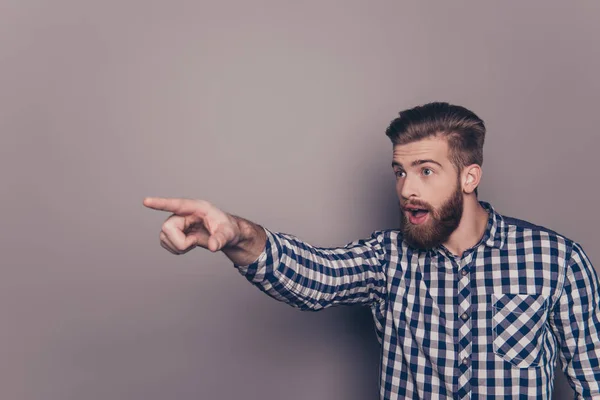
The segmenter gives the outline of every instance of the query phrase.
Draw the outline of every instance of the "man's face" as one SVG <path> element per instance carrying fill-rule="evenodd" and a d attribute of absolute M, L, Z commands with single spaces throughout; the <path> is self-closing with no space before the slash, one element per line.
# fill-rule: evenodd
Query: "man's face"
<path fill-rule="evenodd" d="M 439 137 L 433 137 L 402 145 L 395 145 L 393 155 L 393 167 L 396 178 L 396 189 L 401 209 L 401 225 L 405 240 L 414 247 L 425 249 L 436 247 L 444 243 L 459 225 L 463 210 L 463 192 L 459 174 L 449 158 L 449 149 L 446 139 Z"/>

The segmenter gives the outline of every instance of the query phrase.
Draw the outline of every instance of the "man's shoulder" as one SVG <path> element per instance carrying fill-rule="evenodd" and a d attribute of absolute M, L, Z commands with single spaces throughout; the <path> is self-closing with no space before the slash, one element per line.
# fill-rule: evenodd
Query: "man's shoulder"
<path fill-rule="evenodd" d="M 513 227 L 517 229 L 527 229 L 537 231 L 541 231 L 546 232 L 552 235 L 565 236 L 560 234 L 554 230 L 549 228 L 545 226 L 539 225 L 529 221 L 505 215 L 501 215 L 504 222 L 505 226 L 509 227 Z"/>
<path fill-rule="evenodd" d="M 382 247 L 388 251 L 392 248 L 402 247 L 403 241 L 403 234 L 401 229 L 395 228 L 383 228 L 372 231 L 371 235 L 371 239 L 373 239 L 380 243 Z"/>
<path fill-rule="evenodd" d="M 569 247 L 573 247 L 574 241 L 565 235 L 558 232 L 557 231 L 546 226 L 537 224 L 527 220 L 505 215 L 501 215 L 507 235 L 517 235 L 521 236 L 526 234 L 529 235 L 533 234 L 540 235 L 555 241 L 562 242 Z"/>

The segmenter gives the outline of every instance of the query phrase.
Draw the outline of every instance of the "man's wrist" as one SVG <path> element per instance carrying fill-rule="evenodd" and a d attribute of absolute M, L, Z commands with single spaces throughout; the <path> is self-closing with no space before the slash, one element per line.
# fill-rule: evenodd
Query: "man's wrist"
<path fill-rule="evenodd" d="M 264 250 L 266 245 L 267 235 L 265 230 L 261 226 L 243 218 L 231 214 L 232 217 L 238 225 L 239 236 L 237 242 L 233 245 L 227 246 L 222 249 L 225 254 L 237 265 L 247 265 L 257 260 Z"/>
<path fill-rule="evenodd" d="M 239 236 L 237 245 L 242 246 L 249 243 L 253 242 L 256 238 L 258 233 L 256 228 L 254 224 L 247 220 L 243 218 L 238 216 L 232 215 L 238 226 Z"/>

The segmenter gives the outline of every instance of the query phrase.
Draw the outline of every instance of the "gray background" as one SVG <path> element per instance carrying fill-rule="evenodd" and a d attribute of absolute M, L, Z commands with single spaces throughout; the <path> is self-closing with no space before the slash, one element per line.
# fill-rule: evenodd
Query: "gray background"
<path fill-rule="evenodd" d="M 292 233 L 315 245 L 338 246 L 382 228 L 396 228 L 398 217 L 391 164 L 392 146 L 383 131 L 400 109 L 438 99 L 470 107 L 488 123 L 481 199 L 492 202 L 499 212 L 549 227 L 581 243 L 594 264 L 600 266 L 597 162 L 600 90 L 600 3 L 593 1 L 466 2 L 332 1 L 32 1 L 3 0 L 0 6 L 0 170 L 1 177 L 0 398 L 18 400 L 57 399 L 377 399 L 378 348 L 369 312 L 363 308 L 340 308 L 305 314 L 268 298 L 242 278 L 222 254 L 200 249 L 176 257 L 159 246 L 158 230 L 169 215 L 142 207 L 144 196 L 202 198 L 275 230 Z M 570 391 L 560 375 L 555 398 L 568 398 Z"/>

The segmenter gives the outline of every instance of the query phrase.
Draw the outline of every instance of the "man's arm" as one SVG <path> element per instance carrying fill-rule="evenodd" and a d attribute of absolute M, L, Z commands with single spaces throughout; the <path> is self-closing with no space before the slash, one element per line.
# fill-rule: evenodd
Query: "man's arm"
<path fill-rule="evenodd" d="M 159 235 L 161 246 L 174 254 L 184 254 L 198 246 L 214 252 L 222 250 L 246 278 L 270 296 L 300 309 L 314 311 L 338 304 L 371 303 L 384 297 L 385 288 L 383 231 L 375 231 L 369 239 L 358 240 L 339 248 L 318 248 L 302 241 L 293 235 L 272 232 L 250 221 L 223 211 L 206 200 L 197 199 L 146 197 L 143 204 L 148 208 L 174 213 L 164 222 Z"/>
<path fill-rule="evenodd" d="M 560 357 L 563 369 L 571 386 L 576 394 L 576 398 L 589 399 L 600 399 L 600 284 L 597 273 L 581 246 L 575 242 L 567 266 L 563 291 L 551 315 L 551 325 L 556 334 L 560 347 Z"/>
<path fill-rule="evenodd" d="M 384 268 L 385 258 L 382 231 L 375 231 L 369 238 L 356 240 L 342 247 L 332 248 L 315 247 L 290 234 L 274 232 L 236 216 L 243 238 L 236 246 L 222 249 L 242 275 L 261 290 L 271 297 L 305 311 L 317 311 L 334 305 L 349 304 L 370 304 L 383 298 L 386 288 Z"/>

